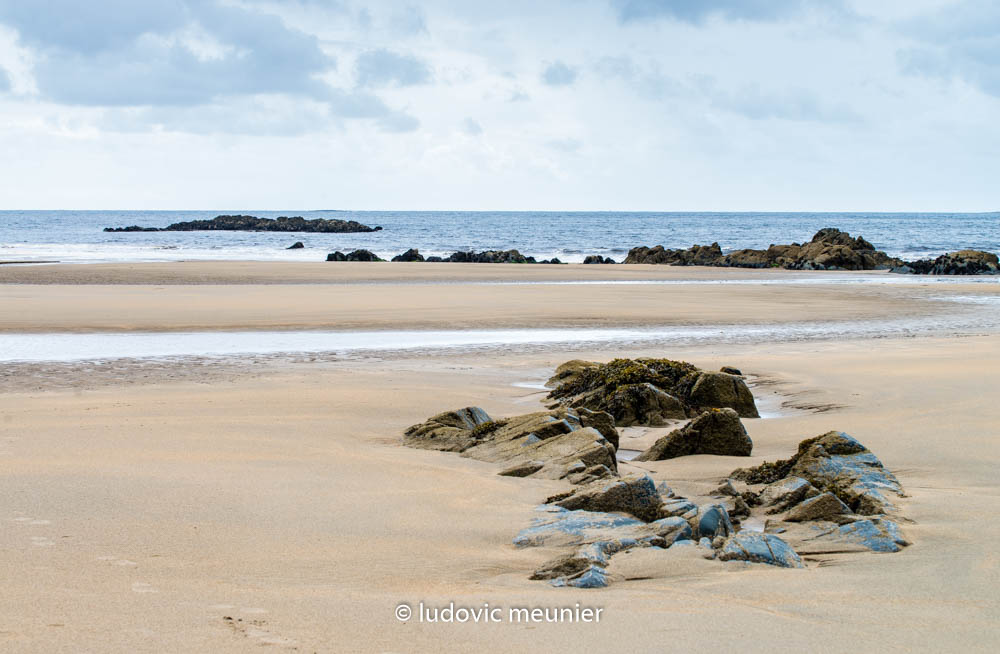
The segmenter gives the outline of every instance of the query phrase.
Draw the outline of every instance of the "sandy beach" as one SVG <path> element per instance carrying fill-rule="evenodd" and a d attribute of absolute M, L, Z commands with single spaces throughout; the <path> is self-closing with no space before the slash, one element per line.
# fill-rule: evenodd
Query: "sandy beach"
<path fill-rule="evenodd" d="M 996 427 L 1000 419 L 1000 340 L 991 320 L 1000 283 L 883 280 L 885 273 L 807 273 L 642 266 L 401 264 L 175 263 L 0 267 L 0 335 L 204 331 L 291 330 L 371 331 L 642 327 L 906 322 L 915 332 L 729 343 L 723 335 L 698 345 L 561 344 L 320 357 L 225 358 L 216 360 L 112 361 L 6 365 L 0 388 L 0 495 L 6 498 L 0 533 L 0 649 L 19 652 L 245 652 L 261 647 L 308 652 L 689 651 L 706 645 L 725 651 L 992 651 L 1000 637 L 996 513 L 1000 508 Z M 568 358 L 607 360 L 620 356 L 657 356 L 685 360 L 711 371 L 728 364 L 745 371 L 765 418 L 743 420 L 755 444 L 751 458 L 698 455 L 657 462 L 621 463 L 621 471 L 640 470 L 701 502 L 734 468 L 790 456 L 800 440 L 834 429 L 848 432 L 868 446 L 902 482 L 907 547 L 895 554 L 854 553 L 807 556 L 804 570 L 724 564 L 694 556 L 636 551 L 612 559 L 613 585 L 601 590 L 558 588 L 527 577 L 554 554 L 549 548 L 515 549 L 511 539 L 534 518 L 534 506 L 567 486 L 561 481 L 499 477 L 498 465 L 400 445 L 403 429 L 441 411 L 475 405 L 498 417 L 540 410 L 545 394 L 536 387 Z M 402 622 L 393 613 L 398 605 L 443 607 L 601 607 L 599 623 L 465 624 Z M 667 428 L 625 429 L 621 448 L 644 449 Z"/>

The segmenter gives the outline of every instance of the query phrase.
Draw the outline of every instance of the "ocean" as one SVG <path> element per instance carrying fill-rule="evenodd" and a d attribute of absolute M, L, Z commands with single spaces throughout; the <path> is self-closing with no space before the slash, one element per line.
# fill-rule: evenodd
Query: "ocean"
<path fill-rule="evenodd" d="M 586 255 L 599 254 L 621 261 L 631 247 L 658 244 L 674 248 L 716 242 L 726 251 L 744 248 L 764 248 L 773 243 L 805 242 L 822 227 L 835 227 L 863 237 L 892 256 L 908 259 L 930 258 L 949 251 L 968 248 L 1000 253 L 1000 213 L 954 214 L 928 213 L 808 213 L 552 212 L 213 210 L 205 211 L 0 211 L 0 261 L 55 261 L 79 263 L 197 260 L 322 261 L 329 252 L 366 248 L 387 259 L 412 247 L 427 255 L 445 256 L 460 250 L 516 249 L 539 260 L 555 257 L 564 262 L 581 262 Z M 103 233 L 103 227 L 137 225 L 163 228 L 170 223 L 236 213 L 265 217 L 294 216 L 351 219 L 384 229 L 374 233 L 345 234 L 222 232 L 175 232 Z M 297 250 L 284 249 L 299 240 L 307 247 Z"/>

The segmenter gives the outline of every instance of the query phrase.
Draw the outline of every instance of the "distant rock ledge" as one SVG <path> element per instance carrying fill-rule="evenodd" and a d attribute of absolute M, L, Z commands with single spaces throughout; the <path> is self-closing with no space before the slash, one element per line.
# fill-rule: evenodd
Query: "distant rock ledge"
<path fill-rule="evenodd" d="M 278 232 L 347 233 L 374 232 L 383 230 L 381 226 L 371 227 L 352 220 L 330 219 L 306 219 L 300 216 L 273 219 L 244 215 L 221 215 L 209 220 L 197 220 L 174 223 L 163 228 L 151 227 L 143 227 L 135 225 L 124 227 L 105 227 L 103 232 L 148 232 L 171 231 L 243 231 Z"/>

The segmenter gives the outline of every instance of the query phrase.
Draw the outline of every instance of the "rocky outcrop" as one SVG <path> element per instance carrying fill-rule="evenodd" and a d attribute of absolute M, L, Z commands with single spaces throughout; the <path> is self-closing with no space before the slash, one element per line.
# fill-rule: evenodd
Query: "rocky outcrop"
<path fill-rule="evenodd" d="M 863 270 L 890 269 L 903 263 L 879 251 L 862 237 L 852 237 L 847 233 L 834 228 L 825 228 L 817 232 L 809 242 L 804 244 L 772 245 L 766 250 L 743 249 L 724 254 L 717 242 L 707 246 L 695 245 L 688 249 L 666 249 L 661 246 L 632 248 L 624 263 L 639 264 L 662 264 L 684 266 L 697 265 L 727 267 L 760 268 L 782 268 L 796 270 Z"/>
<path fill-rule="evenodd" d="M 942 255 L 932 260 L 922 260 L 906 263 L 893 269 L 892 272 L 911 274 L 952 275 L 1000 274 L 1000 262 L 997 255 L 989 252 L 973 250 L 963 250 Z"/>
<path fill-rule="evenodd" d="M 726 542 L 719 553 L 718 558 L 723 561 L 731 561 L 735 560 L 766 564 L 789 568 L 804 568 L 801 557 L 784 541 L 776 535 L 744 531 L 735 535 Z"/>
<path fill-rule="evenodd" d="M 411 248 L 402 254 L 396 256 L 391 259 L 392 262 L 424 262 L 425 260 L 418 250 Z"/>
<path fill-rule="evenodd" d="M 617 475 L 616 447 L 618 435 L 610 416 L 596 412 L 561 409 L 493 420 L 480 407 L 470 407 L 437 415 L 422 423 L 411 427 L 404 432 L 403 443 L 411 447 L 455 452 L 478 460 L 508 464 L 499 474 L 520 477 L 533 476 L 557 479 L 564 478 L 573 483 L 579 484 Z"/>
<path fill-rule="evenodd" d="M 286 249 L 290 250 L 297 249 L 302 249 L 306 246 L 300 241 L 294 243 Z"/>
<path fill-rule="evenodd" d="M 616 480 L 599 481 L 577 489 L 567 496 L 560 496 L 549 498 L 546 503 L 551 503 L 569 510 L 581 510 L 595 512 L 620 512 L 629 514 L 643 521 L 650 522 L 660 518 L 663 502 L 652 479 L 647 475 L 631 474 Z"/>
<path fill-rule="evenodd" d="M 343 262 L 382 262 L 383 260 L 369 250 L 359 249 L 346 254 L 338 251 L 327 255 L 326 261 Z"/>
<path fill-rule="evenodd" d="M 831 492 L 857 514 L 872 515 L 889 513 L 895 510 L 891 497 L 903 497 L 903 491 L 896 477 L 885 468 L 876 456 L 854 438 L 842 432 L 831 431 L 820 436 L 802 441 L 795 455 L 790 459 L 734 471 L 731 477 L 752 483 L 759 482 L 772 483 L 788 477 L 797 477 L 819 490 Z"/>
<path fill-rule="evenodd" d="M 604 257 L 600 255 L 589 255 L 584 258 L 583 264 L 614 264 L 616 263 L 612 258 L 608 257 Z"/>
<path fill-rule="evenodd" d="M 705 372 L 686 362 L 647 358 L 643 359 L 616 359 L 603 365 L 579 361 L 567 362 L 548 383 L 556 385 L 548 397 L 556 402 L 552 406 L 582 407 L 610 413 L 619 427 L 634 425 L 659 426 L 667 421 L 696 416 L 707 408 L 733 408 L 741 417 L 759 417 L 751 392 L 742 378 L 724 373 Z"/>
<path fill-rule="evenodd" d="M 280 217 L 276 219 L 262 218 L 245 215 L 221 215 L 209 220 L 197 220 L 174 223 L 163 228 L 133 226 L 117 228 L 107 227 L 104 232 L 169 231 L 240 231 L 350 233 L 382 231 L 382 226 L 370 227 L 352 220 L 330 219 L 306 219 L 300 216 L 294 217 Z"/>
<path fill-rule="evenodd" d="M 697 454 L 707 454 L 729 456 L 750 456 L 753 444 L 736 411 L 728 408 L 706 411 L 682 428 L 673 431 L 658 440 L 648 449 L 635 457 L 635 461 L 656 461 Z"/>

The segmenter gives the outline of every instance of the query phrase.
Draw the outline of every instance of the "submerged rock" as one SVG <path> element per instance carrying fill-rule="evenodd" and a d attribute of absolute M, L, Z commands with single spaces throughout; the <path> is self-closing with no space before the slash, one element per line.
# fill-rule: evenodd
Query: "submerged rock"
<path fill-rule="evenodd" d="M 649 461 L 662 460 L 696 454 L 708 454 L 730 456 L 750 456 L 752 449 L 752 441 L 743 426 L 736 411 L 728 408 L 711 410 L 703 413 L 683 428 L 675 430 L 658 440 L 648 449 L 636 457 L 635 461 Z"/>
<path fill-rule="evenodd" d="M 727 540 L 718 555 L 719 560 L 726 561 L 738 560 L 756 563 L 761 563 L 789 568 L 800 568 L 804 567 L 800 556 L 783 540 L 776 535 L 757 532 L 743 531 Z"/>
<path fill-rule="evenodd" d="M 286 249 L 288 250 L 297 249 L 302 249 L 306 246 L 300 241 L 294 243 Z"/>

